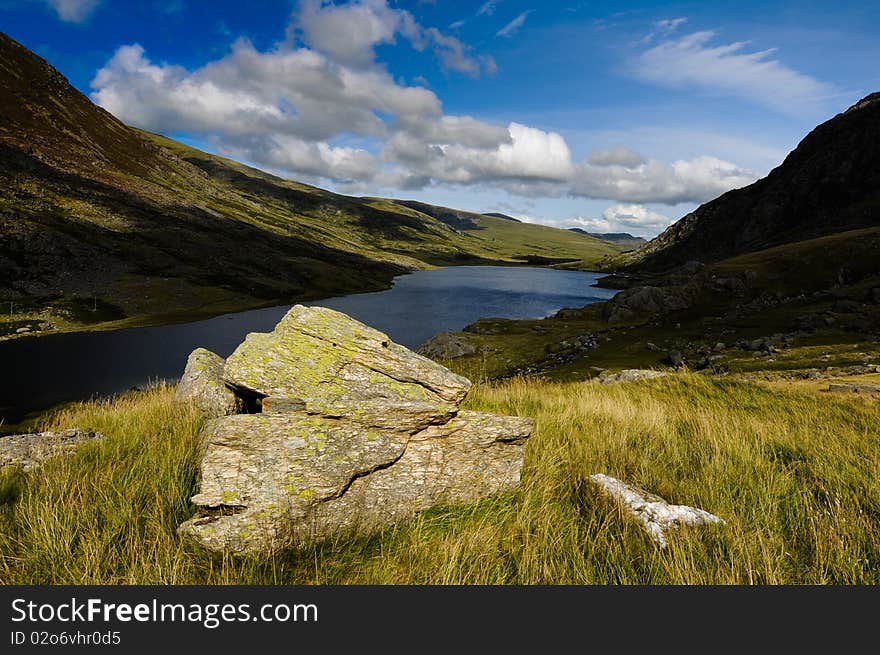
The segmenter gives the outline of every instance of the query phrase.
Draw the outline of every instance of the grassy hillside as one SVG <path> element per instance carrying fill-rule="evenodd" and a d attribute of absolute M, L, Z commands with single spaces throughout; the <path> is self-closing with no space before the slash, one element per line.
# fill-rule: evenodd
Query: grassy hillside
<path fill-rule="evenodd" d="M 0 337 L 36 332 L 113 327 L 180 320 L 247 308 L 384 288 L 396 274 L 436 265 L 580 261 L 589 267 L 620 249 L 598 241 L 585 241 L 560 230 L 489 218 L 473 229 L 457 230 L 430 215 L 385 199 L 348 197 L 284 179 L 124 125 L 72 87 L 58 71 L 6 35 L 0 34 L 0 184 Z"/>
<path fill-rule="evenodd" d="M 106 432 L 108 439 L 26 474 L 6 470 L 0 479 L 0 580 L 13 584 L 176 584 L 427 583 L 550 584 L 629 583 L 770 584 L 880 584 L 880 487 L 875 483 L 880 460 L 880 405 L 869 397 L 824 395 L 814 383 L 747 383 L 692 374 L 677 374 L 651 382 L 605 386 L 594 383 L 554 383 L 523 379 L 475 388 L 466 404 L 471 408 L 536 417 L 519 489 L 468 507 L 439 508 L 374 536 L 348 536 L 267 559 L 214 559 L 179 541 L 174 528 L 195 511 L 189 500 L 196 487 L 200 419 L 194 410 L 173 403 L 171 387 L 130 394 L 115 401 L 75 405 L 45 420 L 50 427 L 77 426 Z M 597 494 L 586 479 L 600 471 L 653 490 L 671 502 L 698 505 L 726 519 L 726 527 L 675 533 L 667 550 L 659 550 L 635 522 Z"/>

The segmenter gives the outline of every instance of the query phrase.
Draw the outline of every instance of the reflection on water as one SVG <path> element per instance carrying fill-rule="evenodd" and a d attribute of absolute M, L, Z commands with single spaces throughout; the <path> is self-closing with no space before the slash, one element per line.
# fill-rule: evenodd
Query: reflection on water
<path fill-rule="evenodd" d="M 0 418 L 14 419 L 24 412 L 47 407 L 61 402 L 111 394 L 163 378 L 173 380 L 180 376 L 189 353 L 199 345 L 227 357 L 249 332 L 269 332 L 288 309 L 289 305 L 235 313 L 190 323 L 104 332 L 65 334 L 0 342 Z M 565 306 L 580 306 L 612 297 L 615 291 L 592 287 L 599 274 L 524 267 L 457 267 L 418 272 L 397 278 L 390 290 L 327 299 L 306 304 L 332 307 L 388 334 L 394 341 L 415 349 L 437 332 L 458 330 L 481 317 L 542 318 Z"/>

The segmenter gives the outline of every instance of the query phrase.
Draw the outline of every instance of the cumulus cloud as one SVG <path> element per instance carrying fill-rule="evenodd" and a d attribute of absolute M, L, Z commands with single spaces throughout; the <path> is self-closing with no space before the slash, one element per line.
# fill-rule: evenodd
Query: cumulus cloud
<path fill-rule="evenodd" d="M 601 164 L 591 162 L 589 157 L 579 168 L 572 186 L 572 194 L 593 198 L 602 198 L 633 202 L 658 202 L 671 205 L 686 202 L 705 202 L 729 190 L 750 184 L 757 179 L 757 174 L 734 164 L 714 157 L 702 156 L 689 160 L 679 160 L 669 163 L 650 159 L 632 167 L 634 158 L 625 164 L 611 162 L 614 151 L 599 151 Z"/>
<path fill-rule="evenodd" d="M 384 0 L 363 0 L 343 5 L 326 4 L 318 0 L 305 0 L 297 13 L 298 25 L 308 46 L 331 57 L 338 62 L 352 66 L 366 66 L 373 63 L 375 45 L 392 42 L 399 31 L 414 37 L 417 31 L 414 20 L 408 12 L 391 9 Z"/>
<path fill-rule="evenodd" d="M 423 28 L 409 12 L 390 7 L 386 0 L 357 0 L 343 5 L 329 4 L 320 0 L 305 0 L 296 15 L 294 27 L 309 47 L 346 66 L 363 68 L 374 64 L 376 45 L 395 43 L 398 34 L 402 36 L 418 50 L 431 49 L 445 69 L 477 76 L 483 71 L 493 75 L 496 68 L 494 60 L 487 57 L 473 57 L 465 44 L 455 37 L 442 34 L 437 28 Z"/>
<path fill-rule="evenodd" d="M 616 204 L 605 209 L 602 218 L 577 217 L 570 221 L 570 225 L 592 232 L 602 233 L 613 232 L 627 232 L 637 236 L 646 236 L 656 234 L 670 225 L 674 220 L 660 213 L 651 210 L 640 204 Z"/>
<path fill-rule="evenodd" d="M 662 86 L 674 88 L 694 88 L 741 97 L 786 114 L 798 114 L 806 109 L 815 108 L 822 100 L 834 91 L 833 87 L 810 76 L 791 69 L 772 57 L 774 49 L 747 52 L 748 42 L 737 42 L 714 46 L 710 44 L 716 36 L 715 31 L 700 31 L 674 39 L 667 39 L 644 51 L 631 62 L 630 71 L 639 79 Z"/>
<path fill-rule="evenodd" d="M 382 135 L 387 128 L 375 111 L 398 116 L 432 117 L 441 115 L 440 102 L 434 93 L 425 88 L 401 86 L 386 72 L 378 68 L 360 70 L 338 66 L 319 53 L 306 49 L 257 51 L 250 42 L 242 39 L 235 43 L 230 54 L 193 72 L 176 66 L 153 64 L 140 45 L 122 46 L 93 79 L 93 100 L 124 120 L 153 131 L 238 134 L 288 134 L 313 140 L 323 140 L 344 132 L 362 135 Z"/>
<path fill-rule="evenodd" d="M 443 49 L 445 67 L 472 73 L 466 49 L 434 28 L 423 28 L 380 0 L 360 0 L 344 5 L 306 3 L 294 19 L 306 45 L 289 40 L 261 51 L 246 39 L 238 39 L 225 55 L 195 70 L 154 61 L 138 43 L 120 47 L 94 77 L 92 99 L 128 123 L 164 134 L 185 133 L 211 143 L 217 151 L 284 175 L 334 181 L 340 189 L 419 189 L 433 184 L 471 185 L 527 197 L 574 196 L 607 199 L 623 203 L 674 203 L 702 201 L 752 181 L 756 175 L 724 160 L 706 157 L 668 162 L 647 159 L 625 146 L 595 151 L 578 164 L 561 134 L 516 122 L 494 124 L 469 116 L 445 114 L 439 98 L 421 81 L 411 86 L 393 78 L 385 67 L 374 61 L 374 47 L 403 34 L 415 47 Z M 358 31 L 359 25 L 341 20 L 341 11 L 367 12 L 376 20 L 354 42 L 338 47 L 326 40 L 343 29 Z"/>
<path fill-rule="evenodd" d="M 513 37 L 522 27 L 532 10 L 527 10 L 519 15 L 499 30 L 496 34 L 497 37 Z"/>
<path fill-rule="evenodd" d="M 632 150 L 619 146 L 612 149 L 598 150 L 593 151 L 588 155 L 587 162 L 592 165 L 597 166 L 622 166 L 626 168 L 634 168 L 644 163 L 642 156 Z"/>
<path fill-rule="evenodd" d="M 59 19 L 66 22 L 80 23 L 86 20 L 95 8 L 100 4 L 101 0 L 46 0 L 46 4 L 50 6 L 57 14 Z"/>

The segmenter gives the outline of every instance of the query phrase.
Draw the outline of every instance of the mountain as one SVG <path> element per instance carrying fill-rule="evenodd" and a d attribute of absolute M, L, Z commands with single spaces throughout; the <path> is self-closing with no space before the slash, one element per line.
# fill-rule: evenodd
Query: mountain
<path fill-rule="evenodd" d="M 0 321 L 0 336 L 21 331 L 79 329 L 92 323 L 119 326 L 179 320 L 247 308 L 384 288 L 396 274 L 433 265 L 554 262 L 565 261 L 588 267 L 620 250 L 610 244 L 582 240 L 563 230 L 480 216 L 455 226 L 434 217 L 447 209 L 421 204 L 416 208 L 385 199 L 349 197 L 287 180 L 125 125 L 79 92 L 50 64 L 0 32 L 0 234 L 0 300 L 5 308 Z"/>
<path fill-rule="evenodd" d="M 665 270 L 692 260 L 712 262 L 789 243 L 880 225 L 880 93 L 873 93 L 840 114 L 815 128 L 768 176 L 748 186 L 728 192 L 685 216 L 640 250 L 634 267 L 643 270 Z"/>
<path fill-rule="evenodd" d="M 569 228 L 570 231 L 595 238 L 624 246 L 628 249 L 634 250 L 647 243 L 647 240 L 641 237 L 636 237 L 628 233 L 600 233 L 590 232 L 580 228 Z"/>

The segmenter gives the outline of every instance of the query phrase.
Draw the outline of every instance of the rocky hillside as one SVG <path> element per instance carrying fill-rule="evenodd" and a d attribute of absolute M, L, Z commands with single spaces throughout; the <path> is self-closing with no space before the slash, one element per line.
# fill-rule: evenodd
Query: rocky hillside
<path fill-rule="evenodd" d="M 880 93 L 873 93 L 840 114 L 815 128 L 782 163 L 766 177 L 746 187 L 728 192 L 684 217 L 640 250 L 634 268 L 644 270 L 664 270 L 691 260 L 711 262 L 772 247 L 856 229 L 880 226 Z"/>
<path fill-rule="evenodd" d="M 453 227 L 434 217 L 440 209 L 425 204 L 425 211 L 377 198 L 347 197 L 271 175 L 127 126 L 80 94 L 54 67 L 0 32 L 0 234 L 0 302 L 4 302 L 0 336 L 39 330 L 72 329 L 112 321 L 114 326 L 159 321 L 386 287 L 395 274 L 431 265 L 573 261 L 590 265 L 620 249 L 599 241 L 586 242 L 564 231 L 483 216 L 478 224 Z"/>

